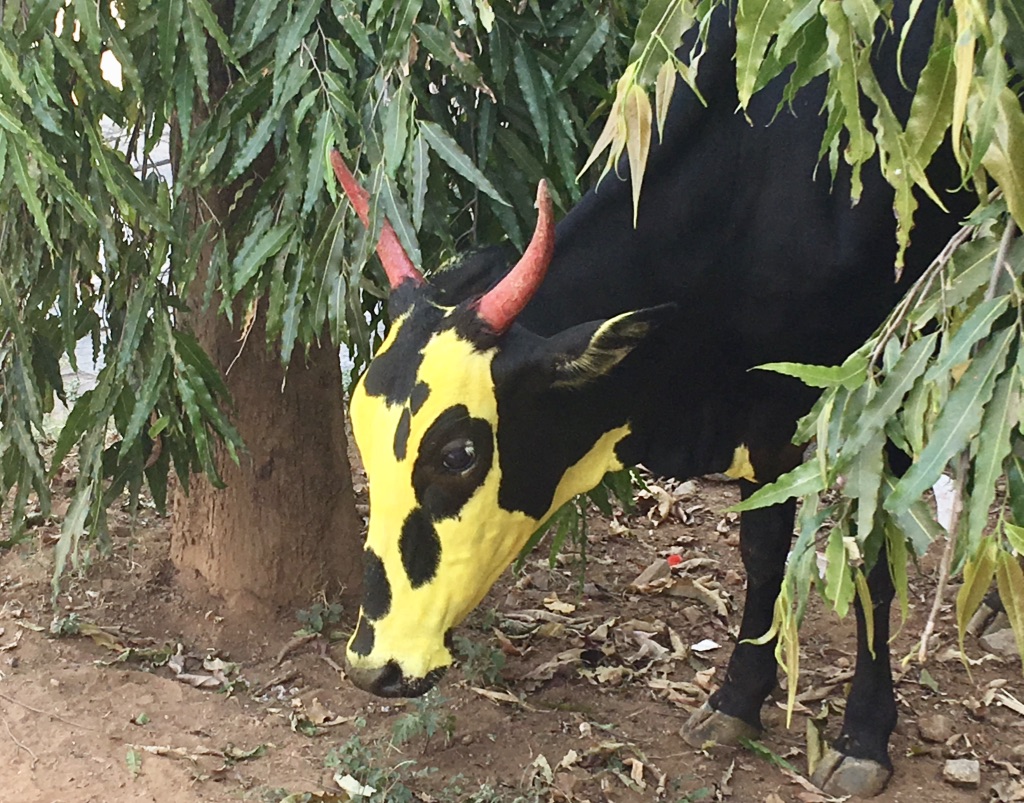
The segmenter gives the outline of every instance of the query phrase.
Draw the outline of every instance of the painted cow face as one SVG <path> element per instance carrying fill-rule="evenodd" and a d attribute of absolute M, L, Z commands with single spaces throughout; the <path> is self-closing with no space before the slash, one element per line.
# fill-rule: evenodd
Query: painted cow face
<path fill-rule="evenodd" d="M 416 696 L 428 690 L 452 661 L 449 633 L 480 601 L 539 525 L 569 498 L 596 485 L 607 471 L 622 467 L 614 448 L 630 432 L 627 422 L 597 422 L 590 432 L 575 441 L 560 439 L 558 416 L 570 414 L 564 399 L 620 361 L 647 332 L 651 315 L 642 311 L 576 327 L 552 338 L 540 337 L 512 324 L 542 279 L 551 258 L 554 236 L 550 201 L 542 184 L 538 192 L 539 221 L 533 240 L 520 261 L 494 289 L 454 306 L 445 306 L 408 259 L 387 223 L 377 248 L 391 283 L 392 330 L 352 393 L 352 428 L 370 483 L 370 527 L 364 550 L 364 595 L 358 623 L 347 649 L 348 675 L 356 685 L 383 696 Z M 365 223 L 367 198 L 335 153 L 334 169 Z"/>

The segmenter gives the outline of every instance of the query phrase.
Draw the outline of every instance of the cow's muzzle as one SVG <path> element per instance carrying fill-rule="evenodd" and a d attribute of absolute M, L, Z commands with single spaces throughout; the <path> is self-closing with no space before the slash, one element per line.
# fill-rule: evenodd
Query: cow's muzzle
<path fill-rule="evenodd" d="M 406 677 L 397 663 L 392 660 L 378 668 L 357 667 L 346 661 L 346 676 L 359 688 L 378 696 L 391 698 L 398 697 L 408 698 L 421 696 L 434 687 L 447 669 L 442 667 L 432 670 L 424 677 Z"/>

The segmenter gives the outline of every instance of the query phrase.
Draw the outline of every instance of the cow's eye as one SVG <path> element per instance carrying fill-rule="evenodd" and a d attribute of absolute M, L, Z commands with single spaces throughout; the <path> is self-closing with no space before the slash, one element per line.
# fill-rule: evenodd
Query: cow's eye
<path fill-rule="evenodd" d="M 447 444 L 442 451 L 442 463 L 445 469 L 454 473 L 463 473 L 472 467 L 476 461 L 476 453 L 472 440 L 462 439 Z"/>

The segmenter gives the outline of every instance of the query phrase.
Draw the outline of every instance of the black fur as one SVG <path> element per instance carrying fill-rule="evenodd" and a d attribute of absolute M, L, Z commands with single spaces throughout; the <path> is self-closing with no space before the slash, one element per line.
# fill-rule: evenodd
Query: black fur
<path fill-rule="evenodd" d="M 391 589 L 383 563 L 379 557 L 370 549 L 365 549 L 363 554 L 364 562 L 364 568 L 363 587 L 365 592 L 362 604 L 363 616 L 376 620 L 383 618 L 390 611 L 391 603 Z"/>
<path fill-rule="evenodd" d="M 399 545 L 403 566 L 413 588 L 418 588 L 429 582 L 435 577 L 440 560 L 441 548 L 440 540 L 429 516 L 420 508 L 416 508 L 409 515 L 403 525 L 400 536 Z"/>

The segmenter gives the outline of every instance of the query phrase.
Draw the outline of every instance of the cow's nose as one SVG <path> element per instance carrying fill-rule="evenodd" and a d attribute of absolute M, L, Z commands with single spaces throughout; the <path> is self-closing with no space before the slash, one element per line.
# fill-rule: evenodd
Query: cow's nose
<path fill-rule="evenodd" d="M 445 668 L 438 668 L 429 672 L 423 678 L 407 677 L 396 662 L 392 660 L 382 666 L 372 668 L 356 666 L 346 661 L 346 675 L 357 687 L 380 697 L 418 697 L 430 690 L 444 674 Z"/>

